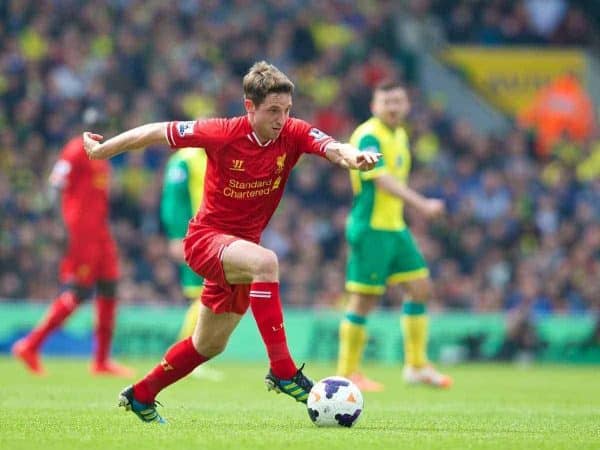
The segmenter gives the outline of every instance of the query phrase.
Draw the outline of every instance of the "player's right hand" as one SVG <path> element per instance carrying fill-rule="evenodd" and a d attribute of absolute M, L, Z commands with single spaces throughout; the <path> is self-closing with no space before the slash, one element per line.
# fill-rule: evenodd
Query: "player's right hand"
<path fill-rule="evenodd" d="M 90 159 L 100 159 L 103 157 L 99 151 L 100 143 L 103 139 L 104 136 L 90 132 L 83 132 L 83 145 L 85 150 L 87 154 Z"/>
<path fill-rule="evenodd" d="M 368 171 L 373 169 L 381 157 L 382 155 L 381 153 L 369 151 L 362 151 L 356 155 L 356 169 L 363 171 Z"/>

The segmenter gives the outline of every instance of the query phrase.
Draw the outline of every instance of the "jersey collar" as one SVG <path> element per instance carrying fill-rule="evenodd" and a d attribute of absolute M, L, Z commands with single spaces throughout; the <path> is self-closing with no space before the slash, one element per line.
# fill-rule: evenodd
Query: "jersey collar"
<path fill-rule="evenodd" d="M 244 115 L 247 128 L 247 132 L 246 136 L 248 140 L 260 147 L 266 147 L 270 145 L 278 139 L 271 139 L 264 143 L 262 143 L 252 128 L 247 116 Z M 288 126 L 289 118 L 283 128 L 284 129 Z M 281 136 L 281 134 L 277 137 Z"/>
<path fill-rule="evenodd" d="M 401 127 L 391 128 L 387 125 L 379 118 L 375 116 L 373 116 L 373 120 L 382 128 L 388 132 L 393 135 L 393 134 Z"/>
<path fill-rule="evenodd" d="M 258 137 L 254 131 L 252 131 L 246 135 L 249 140 L 257 145 L 261 147 L 266 147 L 270 145 L 273 141 L 274 140 L 269 140 L 262 144 Z"/>

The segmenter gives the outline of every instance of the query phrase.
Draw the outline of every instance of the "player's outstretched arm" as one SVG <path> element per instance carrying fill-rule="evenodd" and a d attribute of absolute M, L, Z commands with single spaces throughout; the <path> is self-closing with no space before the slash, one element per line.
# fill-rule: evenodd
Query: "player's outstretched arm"
<path fill-rule="evenodd" d="M 107 159 L 128 150 L 141 149 L 151 145 L 163 144 L 168 145 L 166 134 L 167 122 L 147 124 L 131 129 L 111 138 L 104 142 L 101 142 L 104 136 L 90 132 L 83 132 L 84 147 L 87 154 L 90 159 Z"/>
<path fill-rule="evenodd" d="M 376 152 L 366 151 L 361 151 L 349 144 L 336 142 L 332 142 L 326 146 L 326 156 L 330 161 L 347 169 L 354 169 L 363 171 L 367 171 L 373 169 L 375 165 L 379 160 L 381 154 Z"/>

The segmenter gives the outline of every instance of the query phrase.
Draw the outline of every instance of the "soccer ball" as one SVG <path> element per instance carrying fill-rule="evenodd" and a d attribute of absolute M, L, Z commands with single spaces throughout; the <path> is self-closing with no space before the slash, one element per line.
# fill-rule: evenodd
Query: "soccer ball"
<path fill-rule="evenodd" d="M 344 377 L 333 376 L 322 379 L 314 385 L 310 392 L 307 402 L 307 407 L 309 416 L 315 425 L 322 427 L 352 427 L 357 421 L 363 410 L 363 400 L 362 393 L 354 383 Z"/>

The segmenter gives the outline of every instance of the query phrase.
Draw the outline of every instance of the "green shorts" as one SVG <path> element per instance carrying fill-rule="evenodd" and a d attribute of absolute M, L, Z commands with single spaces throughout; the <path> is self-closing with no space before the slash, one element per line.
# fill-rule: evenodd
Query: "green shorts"
<path fill-rule="evenodd" d="M 346 276 L 346 288 L 348 292 L 379 295 L 385 292 L 386 286 L 429 277 L 429 271 L 423 256 L 409 229 L 398 231 L 382 231 L 369 229 L 358 232 L 349 229 L 346 234 L 349 245 L 349 249 Z"/>

